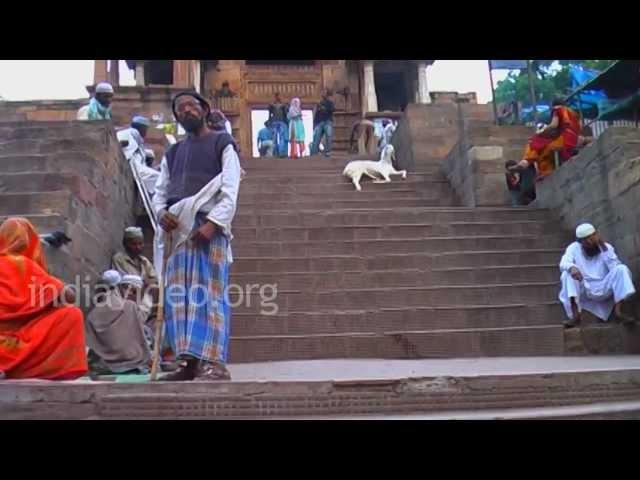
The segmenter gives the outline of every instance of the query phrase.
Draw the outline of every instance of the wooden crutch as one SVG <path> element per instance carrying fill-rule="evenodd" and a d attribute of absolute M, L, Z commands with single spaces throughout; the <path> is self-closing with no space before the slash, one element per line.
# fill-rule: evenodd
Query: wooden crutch
<path fill-rule="evenodd" d="M 157 377 L 158 369 L 160 361 L 162 328 L 164 323 L 165 282 L 168 259 L 172 248 L 172 233 L 168 232 L 167 242 L 163 251 L 163 259 L 162 272 L 160 280 L 159 302 L 157 311 L 155 327 L 155 334 L 154 349 L 152 357 L 152 365 L 150 377 L 151 381 L 155 381 Z"/>

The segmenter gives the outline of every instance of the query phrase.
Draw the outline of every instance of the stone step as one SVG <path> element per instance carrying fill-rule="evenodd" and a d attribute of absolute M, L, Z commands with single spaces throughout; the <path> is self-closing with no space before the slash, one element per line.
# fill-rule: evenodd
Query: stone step
<path fill-rule="evenodd" d="M 239 241 L 291 241 L 336 240 L 412 238 L 423 237 L 485 235 L 513 235 L 517 234 L 542 235 L 554 233 L 557 226 L 554 222 L 535 221 L 501 222 L 454 222 L 448 223 L 394 224 L 392 219 L 384 224 L 365 225 L 337 226 L 331 228 L 319 227 L 249 227 L 240 226 L 233 229 L 234 238 Z"/>
<path fill-rule="evenodd" d="M 7 193 L 0 194 L 0 215 L 5 216 L 27 215 L 31 214 L 50 215 L 56 214 L 67 215 L 69 211 L 72 193 L 65 191 L 54 191 L 52 192 Z"/>
<path fill-rule="evenodd" d="M 265 273 L 298 272 L 357 271 L 407 269 L 415 269 L 426 270 L 434 268 L 464 268 L 499 267 L 504 264 L 513 265 L 539 265 L 557 264 L 563 252 L 563 249 L 529 249 L 527 250 L 508 250 L 468 252 L 462 251 L 438 254 L 425 253 L 423 252 L 410 254 L 385 253 L 378 255 L 321 255 L 310 257 L 300 257 L 290 256 L 275 258 L 269 256 L 261 257 L 251 257 L 239 256 L 234 250 L 234 262 L 232 268 L 232 274 L 259 272 Z"/>
<path fill-rule="evenodd" d="M 410 200 L 428 202 L 439 202 L 445 196 L 451 202 L 450 198 L 453 194 L 447 186 L 443 186 L 442 191 L 421 189 L 422 190 L 403 190 L 399 189 L 384 191 L 371 189 L 358 192 L 353 188 L 349 190 L 319 193 L 303 192 L 262 192 L 258 193 L 248 192 L 241 192 L 238 199 L 238 205 L 259 207 L 263 205 L 292 203 L 298 205 L 311 204 L 315 205 L 324 203 L 329 205 L 333 202 L 372 202 L 388 204 L 392 202 Z"/>
<path fill-rule="evenodd" d="M 556 408 L 556 417 L 565 418 L 567 413 L 557 416 L 557 410 L 564 405 L 578 411 L 570 415 L 603 414 L 603 404 L 619 418 L 632 418 L 621 413 L 635 413 L 640 395 L 640 372 L 632 355 L 593 358 L 538 357 L 408 360 L 332 360 L 273 362 L 230 365 L 233 382 L 173 382 L 131 383 L 108 381 L 45 382 L 41 381 L 4 381 L 0 383 L 0 417 L 5 419 L 130 419 L 307 418 L 394 418 L 409 415 L 431 418 L 438 414 L 449 413 L 449 418 L 469 418 L 453 412 L 465 412 L 476 417 L 493 411 L 491 418 L 524 418 L 519 409 Z M 493 413 L 508 409 L 504 416 Z"/>
<path fill-rule="evenodd" d="M 0 174 L 16 174 L 23 173 L 27 176 L 36 173 L 40 173 L 45 174 L 51 172 L 72 172 L 85 177 L 95 185 L 99 185 L 104 182 L 105 170 L 102 164 L 93 156 L 86 152 L 80 151 L 68 151 L 63 153 L 51 154 L 44 153 L 40 154 L 0 155 Z M 15 180 L 18 185 L 20 180 Z"/>
<path fill-rule="evenodd" d="M 362 239 L 350 241 L 316 241 L 298 242 L 290 241 L 284 242 L 240 241 L 234 242 L 234 249 L 239 259 L 243 256 L 271 256 L 275 257 L 298 256 L 335 255 L 351 254 L 358 255 L 370 255 L 394 253 L 437 253 L 482 250 L 502 250 L 510 248 L 516 245 L 521 248 L 561 248 L 566 245 L 566 241 L 559 236 L 511 235 L 501 236 L 481 236 L 435 237 L 371 240 Z"/>
<path fill-rule="evenodd" d="M 241 184 L 240 195 L 242 197 L 248 194 L 264 193 L 317 194 L 350 193 L 361 195 L 366 195 L 371 192 L 394 192 L 398 191 L 405 192 L 437 192 L 444 195 L 452 191 L 448 181 L 435 179 L 431 180 L 415 179 L 398 180 L 387 183 L 374 184 L 366 180 L 361 181 L 363 188 L 362 192 L 357 192 L 352 182 L 345 178 L 344 181 L 321 183 L 300 183 L 292 182 L 284 184 L 273 185 L 268 182 L 249 181 L 245 179 Z"/>
<path fill-rule="evenodd" d="M 370 207 L 373 200 L 369 199 L 359 199 L 357 198 L 341 200 L 330 197 L 313 201 L 290 200 L 288 201 L 259 201 L 245 200 L 240 196 L 238 203 L 238 213 L 248 211 L 258 212 L 265 211 L 278 211 L 287 210 L 291 211 L 302 210 L 325 209 L 329 210 L 345 208 L 346 209 Z M 438 196 L 423 198 L 415 194 L 410 196 L 395 197 L 387 198 L 384 202 L 386 208 L 401 207 L 440 206 L 451 206 L 455 204 L 452 196 Z"/>
<path fill-rule="evenodd" d="M 342 289 L 307 291 L 299 289 L 286 290 L 269 286 L 241 285 L 229 289 L 229 298 L 235 312 L 240 313 L 266 314 L 283 313 L 294 311 L 311 311 L 328 308 L 345 309 L 395 307 L 482 305 L 513 303 L 541 303 L 555 301 L 559 292 L 559 282 L 522 283 L 457 286 L 434 286 L 379 288 L 372 287 L 346 290 Z"/>
<path fill-rule="evenodd" d="M 290 360 L 301 360 L 343 358 L 369 358 L 392 359 L 429 358 L 457 358 L 495 356 L 530 356 L 561 355 L 563 351 L 563 326 L 541 326 L 518 327 L 491 329 L 478 329 L 401 332 L 300 335 L 282 335 L 246 337 L 231 337 L 229 358 L 230 362 L 237 363 Z"/>
<path fill-rule="evenodd" d="M 565 317 L 559 302 L 541 304 L 481 305 L 446 307 L 400 307 L 394 308 L 305 311 L 296 311 L 272 315 L 251 314 L 234 312 L 232 322 L 232 334 L 237 337 L 276 335 L 302 335 L 348 333 L 381 333 L 389 331 L 415 331 L 448 330 L 479 328 L 498 328 L 549 325 L 558 325 Z"/>
<path fill-rule="evenodd" d="M 53 137 L 40 139 L 31 137 L 22 139 L 12 140 L 0 140 L 0 155 L 19 155 L 27 153 L 32 154 L 47 154 L 62 153 L 68 151 L 79 151 L 93 152 L 104 151 L 106 147 L 105 141 L 106 137 L 90 136 L 83 136 L 78 132 L 77 136 L 60 136 L 54 135 Z"/>
<path fill-rule="evenodd" d="M 269 172 L 259 173 L 253 172 L 248 172 L 247 176 L 243 179 L 242 185 L 256 183 L 273 185 L 274 187 L 278 185 L 297 184 L 318 184 L 347 183 L 351 181 L 343 175 L 341 169 L 334 172 L 321 172 L 317 173 L 308 171 L 290 172 L 280 175 Z M 414 179 L 418 181 L 430 181 L 442 179 L 434 168 L 434 173 L 428 172 L 417 173 L 409 172 L 407 176 L 407 180 Z M 404 181 L 400 176 L 394 176 L 392 180 L 399 183 Z"/>
<path fill-rule="evenodd" d="M 72 172 L 29 172 L 27 173 L 0 173 L 0 194 L 5 193 L 40 192 L 48 192 L 68 190 L 81 197 L 87 192 L 94 188 L 84 175 Z"/>
<path fill-rule="evenodd" d="M 431 207 L 413 208 L 395 208 L 377 207 L 379 208 L 327 210 L 264 212 L 253 213 L 249 212 L 244 213 L 238 212 L 234 220 L 234 226 L 240 227 L 244 226 L 279 227 L 286 226 L 333 227 L 345 225 L 369 225 L 376 224 L 393 219 L 393 222 L 405 224 L 414 223 L 475 222 L 503 222 L 531 220 L 546 220 L 550 218 L 550 212 L 545 209 L 523 208 L 435 208 Z"/>
<path fill-rule="evenodd" d="M 559 270 L 556 264 L 540 266 L 520 265 L 508 265 L 497 267 L 444 269 L 430 270 L 408 269 L 353 271 L 296 272 L 262 273 L 255 272 L 232 274 L 231 283 L 241 285 L 257 284 L 261 285 L 270 284 L 282 289 L 310 290 L 336 288 L 361 288 L 365 286 L 378 287 L 392 287 L 463 285 L 521 282 L 553 282 L 559 280 Z"/>

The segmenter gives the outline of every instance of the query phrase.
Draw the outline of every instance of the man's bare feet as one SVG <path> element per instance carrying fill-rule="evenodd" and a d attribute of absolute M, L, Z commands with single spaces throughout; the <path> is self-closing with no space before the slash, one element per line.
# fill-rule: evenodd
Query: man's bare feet
<path fill-rule="evenodd" d="M 571 297 L 572 318 L 570 320 L 566 320 L 564 323 L 565 328 L 572 328 L 580 324 L 582 321 L 581 313 L 574 299 Z"/>

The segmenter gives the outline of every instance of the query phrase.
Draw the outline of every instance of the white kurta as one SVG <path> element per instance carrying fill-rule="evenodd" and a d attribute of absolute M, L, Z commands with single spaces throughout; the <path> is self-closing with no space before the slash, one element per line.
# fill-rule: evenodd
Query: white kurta
<path fill-rule="evenodd" d="M 231 232 L 231 224 L 236 212 L 241 170 L 238 156 L 232 144 L 223 149 L 222 162 L 222 171 L 195 195 L 184 199 L 172 206 L 168 211 L 178 217 L 180 225 L 172 239 L 172 249 L 174 249 L 188 237 L 195 223 L 196 213 L 201 212 L 208 212 L 207 219 L 221 227 L 224 234 L 229 239 L 228 255 L 229 263 L 233 262 L 231 243 L 233 236 Z M 170 180 L 170 176 L 166 156 L 162 158 L 160 175 L 155 187 L 156 192 L 152 201 L 155 212 L 158 217 L 161 210 L 166 209 L 168 187 Z M 162 267 L 165 232 L 160 228 L 154 242 L 154 265 L 157 272 L 161 275 Z"/>
<path fill-rule="evenodd" d="M 133 127 L 131 127 L 117 132 L 117 136 L 119 141 L 125 140 L 129 142 L 128 146 L 123 148 L 123 152 L 128 161 L 135 163 L 141 179 L 151 197 L 155 193 L 155 185 L 160 174 L 159 171 L 146 165 L 146 154 L 143 142 L 139 141 L 140 135 Z"/>
<path fill-rule="evenodd" d="M 573 241 L 567 248 L 560 262 L 561 280 L 561 288 L 559 299 L 563 305 L 568 318 L 572 317 L 570 298 L 575 298 L 580 311 L 584 308 L 602 320 L 606 321 L 610 315 L 615 304 L 635 293 L 630 271 L 619 259 L 612 245 L 606 243 L 607 250 L 593 258 L 586 257 L 580 243 Z M 584 281 L 580 282 L 571 277 L 569 270 L 575 266 L 581 273 Z"/>

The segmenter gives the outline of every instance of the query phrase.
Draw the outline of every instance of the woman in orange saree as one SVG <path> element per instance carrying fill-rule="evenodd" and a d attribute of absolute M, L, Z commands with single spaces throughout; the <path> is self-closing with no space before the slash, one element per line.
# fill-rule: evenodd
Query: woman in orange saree
<path fill-rule="evenodd" d="M 552 118 L 549 125 L 532 137 L 529 141 L 522 161 L 514 167 L 510 167 L 511 171 L 521 170 L 535 163 L 538 174 L 538 179 L 542 179 L 552 173 L 555 168 L 554 152 L 559 152 L 560 159 L 564 162 L 573 156 L 577 146 L 589 140 L 580 136 L 580 118 L 578 114 L 568 107 L 563 99 L 557 98 L 552 102 Z"/>
<path fill-rule="evenodd" d="M 23 218 L 9 218 L 0 225 L 0 377 L 11 379 L 35 378 L 57 380 L 74 379 L 84 375 L 88 370 L 86 357 L 83 315 L 78 307 L 67 305 L 58 306 L 61 300 L 68 302 L 74 301 L 73 294 L 64 290 L 64 283 L 48 273 L 46 261 L 37 232 L 31 223 Z"/>

